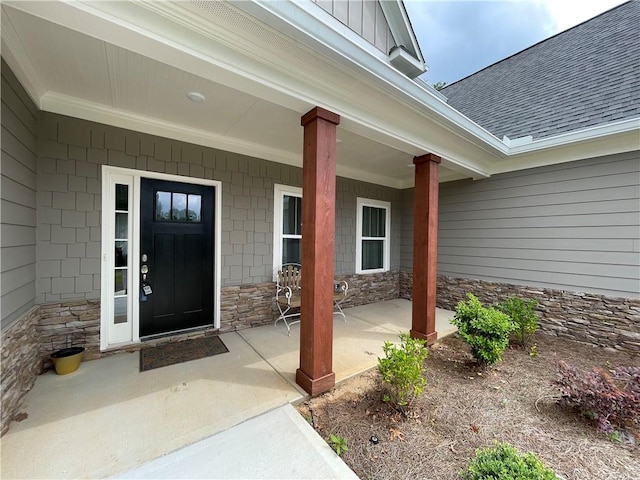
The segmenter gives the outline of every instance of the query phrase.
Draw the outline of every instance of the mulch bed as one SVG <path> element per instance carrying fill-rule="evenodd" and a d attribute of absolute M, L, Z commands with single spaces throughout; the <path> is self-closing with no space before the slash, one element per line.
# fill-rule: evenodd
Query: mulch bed
<path fill-rule="evenodd" d="M 537 345 L 538 357 L 532 357 L 527 349 L 509 349 L 504 360 L 489 370 L 480 369 L 474 363 L 467 346 L 458 335 L 451 336 L 431 347 L 426 364 L 427 387 L 407 419 L 382 402 L 382 386 L 376 369 L 341 384 L 330 392 L 299 405 L 299 410 L 326 439 L 331 434 L 345 437 L 349 450 L 341 457 L 362 479 L 457 479 L 477 449 L 491 446 L 495 440 L 509 442 L 519 450 L 533 452 L 550 468 L 567 480 L 636 480 L 640 478 L 640 432 L 626 432 L 620 443 L 598 431 L 592 422 L 577 413 L 558 405 L 559 392 L 553 384 L 556 377 L 558 360 L 564 360 L 586 371 L 596 366 L 607 368 L 613 365 L 638 365 L 639 358 L 624 353 L 612 352 L 556 337 L 537 334 L 533 341 Z M 372 435 L 379 439 L 377 445 L 370 441 Z"/>

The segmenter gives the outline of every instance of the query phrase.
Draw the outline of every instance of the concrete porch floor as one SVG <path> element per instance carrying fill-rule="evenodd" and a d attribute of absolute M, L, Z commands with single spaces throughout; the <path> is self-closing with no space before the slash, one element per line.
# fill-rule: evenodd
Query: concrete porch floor
<path fill-rule="evenodd" d="M 295 383 L 295 372 L 298 366 L 299 325 L 293 326 L 289 337 L 283 323 L 271 325 L 220 335 L 229 353 L 140 373 L 138 353 L 127 353 L 83 363 L 78 371 L 64 377 L 51 372 L 41 375 L 25 398 L 20 411 L 29 415 L 24 421 L 12 423 L 10 431 L 1 440 L 1 478 L 101 478 L 117 475 L 127 478 L 127 473 L 153 460 L 240 424 L 246 420 L 303 398 L 307 395 Z M 390 301 L 345 309 L 347 323 L 339 316 L 334 316 L 334 337 L 333 368 L 338 382 L 374 367 L 385 340 L 397 341 L 399 332 L 409 330 L 411 323 L 411 301 L 398 299 Z M 436 329 L 440 338 L 455 331 L 448 321 L 454 313 L 438 309 Z M 247 453 L 249 461 L 253 450 L 266 448 L 264 444 L 254 445 L 246 437 L 246 444 L 233 447 Z M 161 469 L 155 471 L 158 476 L 164 475 Z"/>

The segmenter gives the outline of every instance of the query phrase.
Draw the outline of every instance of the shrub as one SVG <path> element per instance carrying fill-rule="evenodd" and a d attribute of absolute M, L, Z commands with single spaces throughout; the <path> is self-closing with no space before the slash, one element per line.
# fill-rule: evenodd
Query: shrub
<path fill-rule="evenodd" d="M 614 425 L 623 426 L 626 422 L 640 425 L 640 367 L 627 367 L 617 366 L 608 372 L 602 369 L 594 368 L 589 372 L 583 372 L 561 360 L 558 364 L 558 378 L 557 382 L 562 396 L 562 403 L 578 410 L 585 416 L 596 421 L 599 429 L 608 434 L 615 432 Z"/>
<path fill-rule="evenodd" d="M 527 344 L 529 339 L 538 329 L 539 314 L 535 310 L 538 304 L 537 300 L 533 299 L 525 300 L 514 296 L 497 305 L 498 309 L 509 316 L 512 322 L 516 325 L 516 329 L 513 331 L 513 335 L 518 343 L 524 348 Z"/>
<path fill-rule="evenodd" d="M 473 294 L 469 293 L 467 302 L 459 302 L 456 308 L 456 313 L 451 323 L 458 327 L 458 332 L 471 347 L 472 354 L 478 363 L 485 365 L 491 365 L 501 360 L 504 352 L 508 345 L 510 333 L 514 330 L 515 326 L 506 314 L 493 308 L 485 308 Z"/>
<path fill-rule="evenodd" d="M 424 363 L 428 355 L 424 340 L 411 338 L 408 333 L 404 333 L 399 335 L 401 342 L 399 346 L 387 341 L 384 343 L 383 350 L 386 358 L 378 358 L 378 369 L 386 386 L 387 392 L 384 397 L 384 401 L 389 403 L 395 408 L 403 412 L 410 408 L 414 400 L 421 395 L 427 382 L 423 376 Z"/>
<path fill-rule="evenodd" d="M 493 447 L 477 450 L 475 458 L 471 460 L 466 470 L 461 473 L 461 477 L 466 480 L 516 480 L 557 480 L 558 478 L 551 469 L 546 468 L 534 453 L 519 454 L 517 450 L 509 444 L 496 442 Z"/>

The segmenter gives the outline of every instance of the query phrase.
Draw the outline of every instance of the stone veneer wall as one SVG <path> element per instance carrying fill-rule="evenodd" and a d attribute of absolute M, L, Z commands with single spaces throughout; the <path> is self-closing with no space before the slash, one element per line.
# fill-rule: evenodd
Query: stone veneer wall
<path fill-rule="evenodd" d="M 84 346 L 86 350 L 83 359 L 90 360 L 102 357 L 105 353 L 100 351 L 100 300 L 78 300 L 66 302 L 59 302 L 41 305 L 37 325 L 37 332 L 39 339 L 40 373 L 52 367 L 49 357 L 52 351 L 62 348 L 68 343 Z M 221 288 L 221 332 L 233 331 L 268 324 L 275 321 L 278 315 L 274 300 L 276 286 L 272 281 L 249 285 L 227 286 Z M 361 275 L 337 275 L 336 280 L 346 280 L 349 285 L 348 296 L 341 306 L 350 307 L 398 298 L 399 294 L 398 284 L 399 278 L 399 271 Z M 128 351 L 135 347 L 127 346 L 122 349 Z"/>
<path fill-rule="evenodd" d="M 70 346 L 82 346 L 86 349 L 83 355 L 83 360 L 91 360 L 101 357 L 100 346 L 100 300 L 77 300 L 40 305 L 40 317 L 37 329 L 39 336 L 41 366 L 40 373 L 53 367 L 50 358 L 51 352 Z"/>
<path fill-rule="evenodd" d="M 221 332 L 238 330 L 244 328 L 258 326 L 274 322 L 278 315 L 274 300 L 275 292 L 275 284 L 271 282 L 257 284 L 223 287 L 221 293 Z M 343 308 L 378 302 L 398 298 L 398 270 L 381 273 L 361 275 L 350 274 L 346 275 L 336 275 L 335 279 L 348 281 L 349 287 L 347 298 L 342 304 Z"/>
<path fill-rule="evenodd" d="M 412 299 L 412 285 L 413 279 L 412 272 L 402 271 L 399 274 L 399 298 L 410 300 Z"/>
<path fill-rule="evenodd" d="M 344 308 L 374 303 L 398 298 L 399 294 L 398 286 L 399 272 L 393 270 L 387 272 L 368 274 L 359 274 L 337 275 L 335 280 L 346 280 L 349 286 L 347 297 L 341 305 Z"/>
<path fill-rule="evenodd" d="M 75 300 L 43 304 L 35 307 L 6 332 L 2 334 L 2 435 L 6 432 L 19 407 L 21 399 L 32 387 L 37 375 L 52 368 L 49 354 L 70 344 L 86 347 L 83 360 L 91 360 L 122 351 L 139 351 L 141 344 L 129 345 L 117 350 L 106 352 L 100 352 L 100 300 Z M 221 333 L 272 323 L 278 317 L 274 301 L 275 285 L 272 281 L 250 285 L 228 286 L 221 289 Z M 341 306 L 350 307 L 398 298 L 400 271 L 390 271 L 382 273 L 359 275 L 337 275 L 336 280 L 346 280 L 349 285 L 348 297 Z M 153 343 L 170 342 L 210 334 L 210 330 L 159 339 Z"/>
<path fill-rule="evenodd" d="M 1 372 L 1 436 L 8 431 L 11 421 L 18 412 L 22 398 L 32 388 L 39 370 L 39 347 L 37 329 L 40 308 L 36 306 L 31 309 L 2 334 L 1 343 L 2 347 L 0 368 Z"/>
<path fill-rule="evenodd" d="M 250 285 L 228 286 L 221 288 L 221 332 L 233 331 L 245 328 L 263 325 L 274 321 L 277 317 L 277 309 L 274 302 L 275 286 L 274 281 Z"/>
<path fill-rule="evenodd" d="M 465 299 L 467 293 L 474 293 L 482 303 L 491 305 L 502 301 L 511 296 L 517 295 L 524 298 L 536 299 L 539 303 L 538 310 L 540 314 L 540 328 L 543 332 L 602 347 L 635 353 L 640 353 L 640 300 L 594 294 L 533 287 L 446 276 L 438 276 L 437 293 L 437 307 L 454 310 L 458 302 Z"/>

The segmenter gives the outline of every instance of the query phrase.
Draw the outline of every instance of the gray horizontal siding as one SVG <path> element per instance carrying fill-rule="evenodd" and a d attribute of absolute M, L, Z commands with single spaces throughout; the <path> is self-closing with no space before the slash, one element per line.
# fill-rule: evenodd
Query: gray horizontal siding
<path fill-rule="evenodd" d="M 635 298 L 640 298 L 640 158 L 639 151 L 618 155 L 506 174 L 479 181 L 465 181 L 445 183 L 440 186 L 438 274 L 577 291 L 583 291 Z"/>
<path fill-rule="evenodd" d="M 1 73 L 1 143 L 2 167 L 0 179 L 1 196 L 0 201 L 0 267 L 2 278 L 0 293 L 2 331 L 7 328 L 23 313 L 35 304 L 36 292 L 35 282 L 36 248 L 36 160 L 38 111 L 3 59 Z"/>

